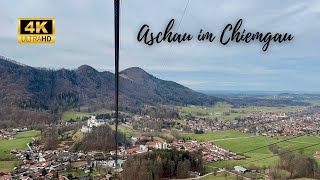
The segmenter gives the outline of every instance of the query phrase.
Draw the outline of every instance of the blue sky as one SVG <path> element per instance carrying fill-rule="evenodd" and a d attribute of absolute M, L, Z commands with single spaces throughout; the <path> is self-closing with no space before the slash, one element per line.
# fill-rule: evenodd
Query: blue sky
<path fill-rule="evenodd" d="M 223 46 L 218 43 L 201 43 L 194 41 L 178 44 L 173 44 L 171 48 L 168 42 L 149 47 L 137 41 L 136 37 L 140 28 L 144 24 L 148 24 L 154 32 L 163 31 L 169 20 L 173 18 L 179 21 L 183 13 L 187 0 L 167 0 L 163 1 L 147 0 L 121 0 L 121 38 L 120 69 L 136 66 L 140 67 L 160 78 L 175 81 L 196 90 L 248 90 L 311 91 L 320 91 L 319 77 L 320 57 L 319 45 L 320 39 L 320 1 L 314 0 L 303 1 L 287 0 L 251 1 L 247 0 L 241 1 L 191 0 L 178 32 L 187 32 L 195 35 L 202 29 L 212 32 L 218 36 L 228 23 L 234 24 L 240 18 L 244 19 L 243 28 L 251 32 L 289 32 L 295 36 L 292 42 L 280 44 L 272 43 L 266 53 L 261 50 L 262 44 L 257 43 L 241 44 L 234 43 Z M 105 0 L 1 0 L 0 5 L 0 21 L 1 25 L 0 42 L 0 54 L 28 65 L 58 69 L 63 68 L 74 69 L 83 64 L 87 64 L 101 71 L 107 70 L 113 72 L 114 66 L 113 0 Z M 56 17 L 56 43 L 52 45 L 21 45 L 17 43 L 17 21 L 19 17 Z M 177 32 L 177 23 L 172 31 Z"/>

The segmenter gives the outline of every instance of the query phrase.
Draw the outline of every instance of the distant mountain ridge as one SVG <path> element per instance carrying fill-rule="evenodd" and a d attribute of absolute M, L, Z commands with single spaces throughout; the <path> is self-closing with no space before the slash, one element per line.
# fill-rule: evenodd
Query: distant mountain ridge
<path fill-rule="evenodd" d="M 87 65 L 83 65 L 74 70 L 61 69 L 59 70 L 53 70 L 41 68 L 36 68 L 11 61 L 3 57 L 0 57 L 0 118 L 0 123 L 6 121 L 6 123 L 19 119 L 23 119 L 27 122 L 32 123 L 36 123 L 34 116 L 48 120 L 52 120 L 52 114 L 57 114 L 67 109 L 85 107 L 96 108 L 113 108 L 114 100 L 114 74 L 108 71 L 100 72 Z M 137 67 L 133 67 L 124 70 L 120 72 L 119 87 L 120 85 L 120 105 L 123 110 L 128 110 L 141 107 L 144 103 L 152 105 L 157 104 L 186 105 L 184 104 L 201 105 L 213 105 L 218 101 L 222 101 L 221 99 L 196 92 L 175 82 L 162 80 L 153 76 L 142 69 Z"/>

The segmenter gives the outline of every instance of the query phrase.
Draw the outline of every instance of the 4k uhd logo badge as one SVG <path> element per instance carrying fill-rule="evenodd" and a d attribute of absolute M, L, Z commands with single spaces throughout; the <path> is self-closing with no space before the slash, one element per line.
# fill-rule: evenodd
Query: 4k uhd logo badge
<path fill-rule="evenodd" d="M 27 44 L 50 44 L 55 42 L 55 19 L 53 18 L 19 18 L 18 21 L 18 43 Z"/>

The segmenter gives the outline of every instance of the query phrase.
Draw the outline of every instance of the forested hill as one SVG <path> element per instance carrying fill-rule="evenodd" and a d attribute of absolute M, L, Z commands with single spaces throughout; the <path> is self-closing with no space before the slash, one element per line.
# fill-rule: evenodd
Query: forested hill
<path fill-rule="evenodd" d="M 57 119 L 54 115 L 58 115 L 64 110 L 73 108 L 76 109 L 84 106 L 92 108 L 113 108 L 114 98 L 114 74 L 108 71 L 100 72 L 87 65 L 83 65 L 74 70 L 62 69 L 58 70 L 42 69 L 20 64 L 0 56 L 0 123 L 7 125 L 17 122 L 24 124 L 30 124 Z M 163 104 L 182 105 L 186 104 L 199 105 L 211 105 L 222 99 L 210 96 L 194 91 L 175 82 L 162 80 L 155 77 L 138 67 L 126 69 L 120 73 L 120 101 L 121 109 L 126 110 L 142 107 L 143 103 L 152 105 Z"/>

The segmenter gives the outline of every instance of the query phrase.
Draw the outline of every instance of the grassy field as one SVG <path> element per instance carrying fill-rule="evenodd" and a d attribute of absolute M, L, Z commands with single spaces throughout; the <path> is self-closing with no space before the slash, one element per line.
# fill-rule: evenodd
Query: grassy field
<path fill-rule="evenodd" d="M 0 170 L 3 170 L 12 171 L 14 167 L 15 167 L 21 163 L 18 161 L 0 161 Z"/>
<path fill-rule="evenodd" d="M 139 135 L 143 134 L 143 132 L 137 131 L 133 129 L 123 125 L 119 125 L 118 128 L 119 131 L 123 133 L 127 136 L 132 136 Z M 114 131 L 115 129 L 115 125 L 111 125 L 111 127 Z"/>
<path fill-rule="evenodd" d="M 226 172 L 219 172 L 219 174 L 218 172 L 216 176 L 215 176 L 212 174 L 198 179 L 201 180 L 214 180 L 212 179 L 217 180 L 226 180 L 225 173 L 227 173 L 227 179 L 230 180 L 235 180 L 237 179 L 236 175 Z"/>
<path fill-rule="evenodd" d="M 268 166 L 278 161 L 278 157 L 270 157 L 274 155 L 266 147 L 250 152 L 244 154 L 251 157 L 245 160 L 237 161 L 228 161 L 213 163 L 211 164 L 212 166 L 223 167 L 227 165 L 233 166 L 236 165 L 242 165 L 246 167 L 249 167 L 253 165 L 261 167 L 264 165 Z M 256 148 L 266 146 L 271 143 L 279 142 L 282 138 L 277 140 L 273 138 L 264 137 L 258 136 L 260 137 L 246 139 L 230 140 L 215 142 L 218 144 L 231 150 L 235 152 L 246 152 Z M 320 145 L 316 145 L 311 147 L 307 147 L 319 142 L 319 137 L 303 136 L 296 139 L 278 143 L 277 145 L 282 148 L 286 148 L 297 153 L 300 153 L 299 150 L 298 149 L 304 148 L 302 152 L 305 156 L 312 157 L 315 151 L 320 150 Z M 317 160 L 319 164 L 320 160 Z M 263 160 L 257 161 L 259 159 Z M 298 150 L 299 151 L 294 151 L 294 150 Z"/>
<path fill-rule="evenodd" d="M 199 141 L 212 141 L 217 144 L 230 150 L 237 153 L 245 153 L 243 154 L 249 157 L 245 160 L 234 160 L 215 162 L 209 164 L 210 166 L 217 167 L 225 167 L 227 166 L 232 167 L 236 165 L 241 165 L 245 167 L 256 166 L 262 167 L 263 165 L 268 166 L 273 164 L 278 161 L 278 156 L 270 157 L 274 155 L 269 151 L 268 146 L 269 144 L 278 142 L 277 144 L 280 148 L 286 148 L 290 150 L 294 150 L 316 144 L 320 142 L 320 137 L 310 136 L 304 136 L 283 142 L 279 142 L 283 140 L 291 137 L 283 137 L 273 138 L 261 136 L 254 136 L 251 134 L 244 133 L 233 131 L 220 131 L 218 132 L 214 132 L 202 134 L 184 134 L 183 136 L 187 138 L 195 139 Z M 320 150 L 320 145 L 316 145 L 311 147 L 306 148 L 302 151 L 303 155 L 312 157 L 315 151 Z M 320 163 L 320 159 L 317 159 L 317 162 Z M 299 153 L 299 150 L 294 152 Z"/>
<path fill-rule="evenodd" d="M 225 103 L 219 103 L 212 107 L 193 106 L 183 107 L 178 107 L 179 111 L 179 112 L 182 117 L 190 114 L 197 117 L 201 117 L 205 118 L 214 119 L 216 118 L 224 120 L 233 120 L 238 117 L 244 117 L 248 116 L 253 112 L 290 112 L 297 111 L 305 108 L 303 107 L 296 106 L 280 107 L 267 107 L 251 106 L 243 108 L 232 108 L 229 104 Z M 228 115 L 224 114 L 228 112 Z"/>
<path fill-rule="evenodd" d="M 17 134 L 16 139 L 12 140 L 0 140 L 0 160 L 10 160 L 15 157 L 9 153 L 13 149 L 26 149 L 27 147 L 27 143 L 31 142 L 33 137 L 39 136 L 40 133 L 36 131 L 25 131 L 27 132 L 22 132 Z"/>
<path fill-rule="evenodd" d="M 36 131 L 25 131 L 27 132 L 22 132 L 17 134 L 16 137 L 16 139 L 10 140 L 0 140 L 0 170 L 10 170 L 10 171 L 19 163 L 16 159 L 14 155 L 10 154 L 11 150 L 16 149 L 27 149 L 27 143 L 33 142 L 32 141 L 32 137 L 36 138 L 36 137 L 40 136 L 40 132 Z"/>
<path fill-rule="evenodd" d="M 67 111 L 63 112 L 62 116 L 62 120 L 66 121 L 70 121 L 71 119 L 76 120 L 78 118 L 82 119 L 84 117 L 88 117 L 90 116 L 89 113 L 82 112 L 70 111 Z"/>
<path fill-rule="evenodd" d="M 70 121 L 71 119 L 76 120 L 78 117 L 78 119 L 82 119 L 84 117 L 90 117 L 90 113 L 88 113 L 85 111 L 77 112 L 79 111 L 66 111 L 62 113 L 62 120 L 65 121 Z M 112 111 L 107 109 L 101 109 L 97 111 L 96 110 L 95 114 L 112 114 Z M 121 111 L 120 113 L 122 113 Z"/>
<path fill-rule="evenodd" d="M 282 148 L 286 148 L 293 151 L 296 150 L 295 152 L 299 153 L 303 153 L 303 155 L 312 157 L 315 152 L 320 150 L 320 137 L 314 136 L 302 136 L 279 144 L 280 147 Z M 283 137 L 280 139 L 285 139 L 289 137 Z M 302 149 L 302 151 L 297 150 L 298 149 Z M 310 146 L 312 147 L 307 147 Z M 305 148 L 306 147 L 308 148 Z"/>
<path fill-rule="evenodd" d="M 250 169 L 252 167 L 261 167 L 265 166 L 267 167 L 277 162 L 278 161 L 278 157 L 274 157 L 268 158 L 267 157 L 273 156 L 272 155 L 272 154 L 254 153 L 247 153 L 246 155 L 250 156 L 250 158 L 248 158 L 245 160 L 233 160 L 214 162 L 210 163 L 207 165 L 214 167 L 221 167 L 219 168 L 227 167 L 234 168 L 232 167 L 237 166 L 241 165 L 242 166 Z M 263 159 L 261 158 L 266 158 L 260 161 L 256 161 L 256 160 Z"/>
<path fill-rule="evenodd" d="M 267 147 L 251 151 L 251 150 L 261 147 L 266 146 L 271 143 L 273 143 L 277 141 L 271 138 L 260 136 L 254 136 L 256 137 L 241 139 L 233 139 L 229 140 L 219 141 L 214 142 L 214 143 L 222 146 L 227 148 L 232 151 L 239 153 L 242 153 L 250 151 L 252 152 L 249 153 L 256 153 L 267 154 L 271 154 Z"/>
<path fill-rule="evenodd" d="M 112 110 L 105 109 L 101 109 L 97 111 L 96 110 L 96 114 L 112 114 L 113 113 Z"/>
<path fill-rule="evenodd" d="M 17 133 L 16 138 L 17 139 L 26 139 L 35 138 L 40 136 L 40 131 L 34 131 L 33 130 L 29 131 L 21 132 Z"/>
<path fill-rule="evenodd" d="M 257 137 L 242 139 L 219 141 L 215 142 L 215 143 L 232 151 L 238 153 L 244 153 L 244 155 L 249 156 L 249 157 L 244 160 L 235 160 L 225 161 L 210 163 L 211 166 L 218 167 L 227 167 L 225 166 L 233 167 L 237 165 L 241 165 L 245 167 L 256 166 L 261 167 L 265 165 L 267 166 L 273 164 L 277 161 L 278 157 L 270 157 L 273 155 L 269 150 L 267 146 L 268 144 L 276 142 L 274 139 L 260 136 L 257 136 Z M 267 158 L 259 161 L 256 161 L 263 158 Z M 264 147 L 259 149 L 256 148 L 262 147 Z M 256 149 L 257 150 L 251 151 L 254 149 Z"/>
<path fill-rule="evenodd" d="M 210 132 L 203 134 L 199 134 L 189 133 L 183 134 L 183 137 L 188 138 L 194 139 L 200 141 L 210 141 L 214 140 L 230 138 L 247 137 L 253 136 L 253 134 L 239 132 L 237 131 L 236 131 L 229 130 L 225 131 Z"/>
<path fill-rule="evenodd" d="M 72 174 L 73 177 L 79 177 L 88 176 L 89 174 L 88 174 L 83 171 L 78 171 L 72 170 L 71 172 L 67 172 L 65 171 L 61 173 L 63 175 L 67 177 L 69 174 Z M 93 170 L 90 175 L 92 176 L 93 177 L 97 176 L 99 173 L 97 171 Z M 104 175 L 106 172 L 103 172 Z"/>
<path fill-rule="evenodd" d="M 221 119 L 228 120 L 232 120 L 237 117 L 242 117 L 247 115 L 240 112 L 238 113 L 230 113 L 231 108 L 230 105 L 229 105 L 225 103 L 218 103 L 218 104 L 212 107 L 191 106 L 185 107 L 179 107 L 179 111 L 181 116 L 189 115 L 190 114 L 194 116 L 199 117 L 214 119 L 216 118 Z M 227 116 L 225 115 L 221 115 L 224 113 L 229 113 L 231 114 Z"/>
<path fill-rule="evenodd" d="M 259 147 L 267 146 L 268 144 L 276 142 L 277 140 L 271 138 L 260 136 L 254 136 L 253 134 L 237 132 L 238 131 L 217 131 L 219 132 L 214 132 L 202 134 L 184 134 L 183 137 L 194 139 L 200 141 L 212 141 L 217 144 L 230 150 L 237 153 L 242 153 L 250 157 L 245 160 L 233 160 L 216 162 L 208 164 L 211 166 L 218 167 L 224 167 L 228 166 L 232 167 L 236 165 L 245 164 L 244 166 L 246 167 L 254 165 L 257 166 L 262 166 L 266 164 L 273 164 L 277 159 L 277 157 L 267 159 L 263 161 L 259 161 L 252 163 L 249 162 L 262 158 L 272 156 L 272 154 L 267 147 L 262 148 L 247 153 L 243 153 Z"/>

